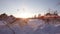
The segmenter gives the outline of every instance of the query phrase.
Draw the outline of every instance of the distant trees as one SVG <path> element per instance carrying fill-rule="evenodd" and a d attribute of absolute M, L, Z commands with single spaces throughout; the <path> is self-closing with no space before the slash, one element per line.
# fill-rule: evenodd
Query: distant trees
<path fill-rule="evenodd" d="M 38 17 L 42 16 L 40 15 L 42 14 L 38 14 Z"/>
<path fill-rule="evenodd" d="M 48 15 L 52 15 L 49 13 L 47 13 L 46 16 Z"/>
<path fill-rule="evenodd" d="M 4 13 L 0 15 L 0 19 L 5 19 L 7 16 L 8 15 Z"/>
<path fill-rule="evenodd" d="M 34 15 L 34 18 L 36 18 L 36 15 Z"/>
<path fill-rule="evenodd" d="M 57 10 L 56 12 L 55 10 L 54 15 L 57 15 L 58 16 Z"/>

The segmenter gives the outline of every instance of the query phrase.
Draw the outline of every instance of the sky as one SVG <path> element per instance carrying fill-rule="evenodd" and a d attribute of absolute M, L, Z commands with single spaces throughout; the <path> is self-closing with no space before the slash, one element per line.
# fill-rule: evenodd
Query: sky
<path fill-rule="evenodd" d="M 34 14 L 39 14 L 39 13 L 43 15 L 44 13 L 49 12 L 46 10 L 50 9 L 59 11 L 57 12 L 60 13 L 60 0 L 0 0 L 0 14 L 5 13 L 9 15 L 15 15 L 13 16 L 19 15 L 17 17 L 22 13 L 30 13 L 31 15 L 33 14 L 36 15 Z"/>

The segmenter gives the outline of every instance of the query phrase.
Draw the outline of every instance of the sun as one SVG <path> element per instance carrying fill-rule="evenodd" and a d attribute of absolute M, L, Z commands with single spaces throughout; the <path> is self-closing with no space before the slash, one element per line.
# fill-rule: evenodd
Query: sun
<path fill-rule="evenodd" d="M 24 12 L 20 14 L 19 17 L 22 18 L 28 18 L 32 17 L 31 13 Z"/>
<path fill-rule="evenodd" d="M 21 12 L 23 13 L 19 13 L 15 15 L 16 17 L 21 18 L 29 18 L 33 17 L 32 13 L 26 12 Z"/>

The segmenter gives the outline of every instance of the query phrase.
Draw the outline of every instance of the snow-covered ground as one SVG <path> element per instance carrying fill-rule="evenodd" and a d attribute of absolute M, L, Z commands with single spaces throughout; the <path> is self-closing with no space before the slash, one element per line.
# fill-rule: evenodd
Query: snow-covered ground
<path fill-rule="evenodd" d="M 6 25 L 7 22 L 3 21 L 4 20 L 0 21 L 0 34 L 60 34 L 60 24 L 52 24 L 54 25 L 49 24 L 45 24 L 45 21 L 37 19 L 30 19 L 27 23 L 27 24 L 22 27 L 19 25 L 24 21 L 20 22 L 22 21 L 17 21 L 13 24 L 9 25 Z M 51 20 L 49 23 L 53 23 Z"/>

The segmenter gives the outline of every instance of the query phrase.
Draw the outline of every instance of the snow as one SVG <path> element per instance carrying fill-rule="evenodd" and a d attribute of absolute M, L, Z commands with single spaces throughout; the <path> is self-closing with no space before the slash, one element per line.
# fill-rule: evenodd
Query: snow
<path fill-rule="evenodd" d="M 2 21 L 1 19 L 0 24 L 0 25 L 4 25 L 7 24 L 6 21 Z"/>
<path fill-rule="evenodd" d="M 20 26 L 20 24 L 24 22 L 19 20 L 19 21 L 16 21 L 16 22 L 8 26 L 6 25 L 7 24 L 7 21 L 2 20 L 2 21 L 0 20 L 0 34 L 14 34 L 15 33 L 15 34 L 60 34 L 60 24 L 52 24 L 53 22 L 51 21 L 49 22 L 50 24 L 45 24 L 45 21 L 42 20 L 39 20 L 39 19 L 30 19 L 26 25 L 23 26 L 23 27 Z M 56 21 L 56 22 L 58 22 Z M 52 25 L 51 25 L 52 24 Z"/>
<path fill-rule="evenodd" d="M 28 22 L 28 26 L 29 25 L 33 28 L 35 29 L 33 30 L 36 30 L 38 26 L 43 26 L 45 23 L 44 21 L 37 19 L 32 19 Z M 41 27 L 41 28 L 42 28 L 43 27 Z"/>

